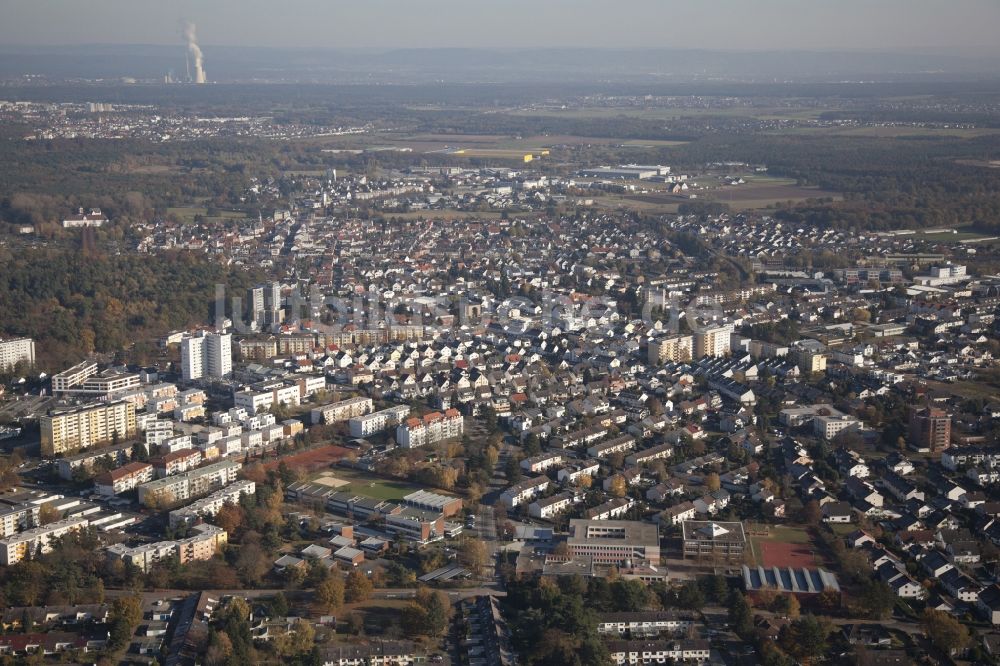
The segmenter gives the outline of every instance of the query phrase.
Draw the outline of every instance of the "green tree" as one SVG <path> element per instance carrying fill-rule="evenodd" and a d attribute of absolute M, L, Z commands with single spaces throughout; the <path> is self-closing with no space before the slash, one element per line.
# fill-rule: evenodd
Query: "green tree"
<path fill-rule="evenodd" d="M 921 618 L 921 625 L 926 635 L 936 647 L 947 654 L 951 655 L 968 645 L 970 638 L 969 629 L 948 613 L 926 608 Z"/>
<path fill-rule="evenodd" d="M 479 539 L 466 538 L 461 542 L 458 555 L 459 561 L 477 575 L 481 575 L 484 567 L 486 566 L 488 558 L 488 552 L 485 543 Z"/>
<path fill-rule="evenodd" d="M 326 612 L 331 613 L 337 612 L 343 606 L 345 595 L 345 584 L 343 579 L 338 575 L 333 575 L 321 583 L 316 589 L 316 593 L 317 599 Z"/>
<path fill-rule="evenodd" d="M 271 611 L 275 617 L 287 617 L 289 613 L 289 604 L 287 598 L 283 592 L 278 592 L 271 601 L 270 605 Z"/>
<path fill-rule="evenodd" d="M 699 610 L 705 606 L 705 599 L 704 595 L 696 582 L 690 581 L 682 586 L 678 591 L 676 597 L 678 605 L 685 609 L 694 610 Z"/>
<path fill-rule="evenodd" d="M 784 651 L 804 664 L 808 664 L 825 653 L 827 648 L 827 639 L 832 630 L 832 626 L 827 620 L 819 618 L 811 614 L 807 614 L 782 628 L 779 638 L 779 643 Z"/>
<path fill-rule="evenodd" d="M 134 596 L 122 596 L 116 598 L 112 603 L 109 615 L 110 632 L 109 643 L 116 649 L 120 649 L 129 643 L 134 632 L 142 618 L 142 603 L 141 598 Z"/>
<path fill-rule="evenodd" d="M 345 585 L 345 598 L 348 603 L 355 603 L 367 600 L 370 597 L 373 590 L 373 585 L 368 577 L 362 571 L 354 569 L 348 574 Z"/>
<path fill-rule="evenodd" d="M 891 616 L 896 600 L 896 595 L 888 585 L 880 581 L 869 580 L 862 587 L 859 600 L 865 611 L 874 619 L 885 619 Z"/>
<path fill-rule="evenodd" d="M 727 603 L 729 619 L 731 625 L 736 633 L 742 638 L 747 639 L 753 635 L 753 615 L 749 605 L 743 593 L 736 589 L 732 589 L 729 594 Z"/>
<path fill-rule="evenodd" d="M 451 613 L 450 603 L 446 595 L 441 591 L 428 590 L 426 592 L 418 591 L 416 601 L 426 610 L 426 634 L 433 637 L 440 637 L 446 633 Z"/>

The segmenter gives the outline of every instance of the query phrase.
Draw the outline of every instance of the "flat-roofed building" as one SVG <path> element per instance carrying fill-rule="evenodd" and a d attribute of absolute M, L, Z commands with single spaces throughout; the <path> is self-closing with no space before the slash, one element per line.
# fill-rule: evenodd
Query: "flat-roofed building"
<path fill-rule="evenodd" d="M 119 466 L 130 460 L 133 453 L 133 444 L 121 444 L 115 446 L 91 450 L 75 455 L 61 458 L 56 462 L 56 467 L 59 477 L 65 480 L 72 480 L 74 476 L 80 470 L 89 475 L 95 463 L 99 460 L 111 467 Z"/>
<path fill-rule="evenodd" d="M 660 549 L 658 527 L 654 524 L 636 521 L 599 520 L 572 519 L 570 523 L 570 537 L 566 540 L 571 557 L 590 557 L 595 564 L 619 565 L 628 562 L 636 563 L 642 561 L 657 564 L 660 558 Z"/>
<path fill-rule="evenodd" d="M 927 407 L 923 409 L 911 408 L 909 417 L 910 439 L 917 449 L 928 449 L 932 451 L 942 450 L 950 446 L 951 432 L 951 415 L 943 409 Z"/>
<path fill-rule="evenodd" d="M 717 557 L 730 560 L 742 558 L 746 547 L 746 536 L 742 522 L 702 521 L 685 520 L 681 523 L 683 534 L 683 558 Z"/>
<path fill-rule="evenodd" d="M 157 563 L 176 558 L 178 563 L 183 564 L 193 561 L 211 559 L 228 540 L 228 535 L 226 531 L 216 526 L 208 524 L 200 524 L 193 527 L 195 534 L 185 539 L 156 542 L 129 547 L 124 544 L 115 544 L 107 548 L 107 554 L 113 559 L 121 560 L 136 567 L 146 573 Z"/>
<path fill-rule="evenodd" d="M 64 371 L 52 376 L 51 380 L 53 393 L 58 395 L 83 383 L 88 378 L 97 374 L 98 368 L 96 363 L 88 361 L 84 361 Z"/>
<path fill-rule="evenodd" d="M 15 501 L 0 503 L 0 537 L 9 537 L 21 531 L 38 526 L 40 510 L 40 504 L 28 502 Z"/>
<path fill-rule="evenodd" d="M 367 437 L 379 433 L 396 426 L 406 418 L 410 411 L 410 406 L 400 405 L 349 419 L 350 432 L 352 437 Z"/>
<path fill-rule="evenodd" d="M 235 481 L 242 465 L 234 461 L 224 461 L 191 470 L 184 473 L 155 480 L 138 486 L 138 501 L 147 506 L 158 506 L 176 504 L 204 494 L 227 485 Z"/>
<path fill-rule="evenodd" d="M 183 523 L 193 523 L 203 517 L 216 515 L 226 504 L 238 505 L 243 495 L 252 495 L 257 491 L 255 482 L 248 480 L 238 480 L 230 485 L 222 488 L 201 499 L 181 508 L 169 512 L 169 524 L 172 526 Z"/>
<path fill-rule="evenodd" d="M 39 418 L 41 433 L 41 451 L 43 456 L 53 456 L 64 453 L 89 448 L 118 439 L 129 439 L 135 436 L 137 431 L 135 405 L 122 401 L 106 404 L 87 405 L 63 410 L 54 410 Z"/>
<path fill-rule="evenodd" d="M 462 511 L 463 505 L 462 498 L 421 490 L 405 496 L 402 501 L 409 506 L 426 511 L 434 511 L 442 513 L 447 518 L 458 514 Z"/>
<path fill-rule="evenodd" d="M 46 553 L 51 551 L 51 542 L 56 538 L 77 530 L 86 528 L 89 524 L 89 519 L 81 517 L 73 517 L 26 530 L 0 540 L 0 564 L 8 566 L 18 563 L 27 557 L 32 556 L 39 552 Z"/>
<path fill-rule="evenodd" d="M 245 361 L 263 361 L 276 357 L 278 352 L 277 346 L 277 342 L 273 337 L 266 339 L 241 339 L 238 345 L 241 358 Z"/>
<path fill-rule="evenodd" d="M 360 396 L 332 403 L 311 410 L 311 423 L 316 424 L 331 424 L 340 422 L 369 413 L 373 410 L 373 403 L 371 398 Z"/>
<path fill-rule="evenodd" d="M 148 399 L 144 392 L 138 390 L 141 386 L 141 376 L 137 373 L 126 373 L 113 370 L 106 371 L 88 376 L 81 382 L 65 387 L 54 393 L 88 398 L 96 400 L 108 400 L 116 398 L 121 398 L 130 391 L 136 394 L 131 397 L 133 401 L 141 401 L 143 405 Z"/>
<path fill-rule="evenodd" d="M 35 362 L 35 347 L 33 339 L 29 338 L 15 338 L 6 340 L 0 339 L 0 371 L 12 370 L 19 362 L 31 367 Z"/>
<path fill-rule="evenodd" d="M 693 358 L 694 338 L 690 335 L 682 335 L 654 339 L 648 345 L 648 360 L 651 365 L 661 365 L 667 362 L 687 362 Z"/>
<path fill-rule="evenodd" d="M 444 517 L 441 513 L 410 508 L 404 508 L 401 512 L 385 515 L 385 530 L 391 533 L 397 533 L 414 541 L 426 541 L 444 536 Z"/>
<path fill-rule="evenodd" d="M 731 341 L 730 337 L 735 327 L 731 324 L 716 326 L 707 326 L 699 328 L 694 334 L 694 357 L 698 359 L 705 357 L 720 357 L 729 354 Z"/>

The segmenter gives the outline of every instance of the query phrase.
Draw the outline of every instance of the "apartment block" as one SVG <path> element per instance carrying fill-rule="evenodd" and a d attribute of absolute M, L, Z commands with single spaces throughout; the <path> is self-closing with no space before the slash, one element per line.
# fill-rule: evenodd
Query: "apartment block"
<path fill-rule="evenodd" d="M 396 438 L 399 445 L 405 448 L 415 448 L 445 440 L 460 437 L 464 431 L 464 420 L 461 414 L 455 409 L 449 409 L 443 413 L 433 412 L 421 418 L 412 418 L 399 425 L 396 432 Z"/>
<path fill-rule="evenodd" d="M 214 516 L 227 504 L 238 504 L 242 495 L 250 495 L 256 493 L 256 486 L 254 482 L 249 480 L 240 480 L 184 507 L 169 512 L 169 524 L 172 526 L 183 523 L 192 523 L 205 516 Z"/>
<path fill-rule="evenodd" d="M 562 453 L 556 452 L 547 452 L 525 459 L 520 462 L 521 469 L 527 472 L 534 473 L 539 473 L 551 468 L 562 465 L 566 458 Z"/>
<path fill-rule="evenodd" d="M 130 462 L 116 469 L 111 470 L 100 475 L 95 478 L 95 486 L 98 493 L 107 496 L 114 496 L 135 489 L 138 485 L 154 480 L 154 469 L 151 464 L 140 462 Z"/>
<path fill-rule="evenodd" d="M 23 363 L 31 367 L 35 362 L 35 347 L 33 339 L 29 338 L 16 338 L 14 339 L 4 340 L 0 339 L 0 371 L 5 371 L 13 368 L 19 363 Z"/>
<path fill-rule="evenodd" d="M 134 404 L 120 401 L 115 403 L 89 405 L 63 410 L 55 410 L 39 418 L 41 433 L 41 451 L 43 456 L 53 456 L 64 453 L 93 447 L 99 444 L 111 442 L 116 438 L 123 440 L 136 436 L 136 416 Z"/>
<path fill-rule="evenodd" d="M 27 502 L 17 502 L 7 503 L 0 503 L 0 537 L 6 538 L 24 530 L 37 526 L 39 521 L 40 505 L 35 503 Z"/>
<path fill-rule="evenodd" d="M 691 613 L 668 610 L 661 611 L 615 612 L 602 614 L 598 621 L 597 630 L 600 635 L 624 636 L 649 635 L 654 636 L 665 632 L 677 634 L 687 632 L 695 623 L 695 616 Z"/>
<path fill-rule="evenodd" d="M 730 350 L 730 337 L 734 330 L 732 323 L 719 326 L 708 326 L 699 328 L 694 335 L 694 357 L 699 359 L 706 356 L 715 357 L 725 356 Z"/>
<path fill-rule="evenodd" d="M 146 506 L 161 505 L 168 505 L 186 501 L 225 486 L 235 481 L 242 465 L 234 461 L 224 461 L 195 469 L 185 473 L 156 480 L 138 486 L 138 501 Z"/>
<path fill-rule="evenodd" d="M 673 445 L 669 444 L 662 444 L 637 452 L 626 457 L 625 462 L 628 467 L 647 464 L 656 460 L 669 458 L 673 452 Z"/>
<path fill-rule="evenodd" d="M 65 480 L 72 480 L 75 472 L 80 468 L 88 474 L 97 460 L 109 461 L 112 466 L 119 466 L 129 461 L 133 452 L 133 444 L 121 444 L 115 446 L 87 451 L 76 455 L 60 458 L 55 465 L 59 477 Z"/>
<path fill-rule="evenodd" d="M 530 516 L 544 520 L 550 519 L 571 508 L 575 501 L 575 497 L 573 493 L 569 492 L 561 492 L 546 498 L 541 498 L 536 500 L 529 505 L 528 512 Z"/>
<path fill-rule="evenodd" d="M 623 435 L 613 439 L 593 445 L 587 449 L 587 453 L 590 457 L 600 459 L 616 453 L 623 453 L 632 450 L 635 446 L 636 442 L 635 438 L 629 435 Z"/>
<path fill-rule="evenodd" d="M 175 558 L 181 565 L 193 561 L 211 559 L 219 549 L 227 543 L 228 535 L 226 531 L 216 526 L 207 524 L 200 524 L 193 527 L 196 534 L 184 539 L 173 541 L 164 541 L 130 547 L 123 544 L 115 544 L 108 547 L 106 551 L 111 558 L 121 560 L 136 567 L 144 572 L 148 572 L 156 563 Z"/>
<path fill-rule="evenodd" d="M 545 491 L 551 483 L 551 480 L 545 476 L 532 477 L 534 478 L 525 479 L 507 488 L 500 496 L 500 500 L 507 508 L 513 508 L 533 499 Z"/>
<path fill-rule="evenodd" d="M 52 387 L 53 393 L 57 395 L 65 392 L 75 387 L 83 384 L 88 378 L 97 374 L 98 368 L 97 364 L 93 362 L 84 361 L 62 372 L 52 376 Z"/>
<path fill-rule="evenodd" d="M 203 455 L 200 450 L 191 448 L 183 448 L 165 454 L 150 461 L 156 473 L 157 478 L 162 478 L 186 472 L 195 468 L 202 463 Z M 190 445 L 190 441 L 184 444 Z"/>
<path fill-rule="evenodd" d="M 241 358 L 245 361 L 265 361 L 277 356 L 277 341 L 273 338 L 263 340 L 255 339 L 244 339 L 239 342 L 239 349 Z"/>
<path fill-rule="evenodd" d="M 329 424 L 341 422 L 370 413 L 373 409 L 372 399 L 365 397 L 356 397 L 326 405 L 311 410 L 311 423 L 316 424 L 322 423 Z"/>
<path fill-rule="evenodd" d="M 50 523 L 46 525 L 26 530 L 0 540 L 0 564 L 7 566 L 13 565 L 38 552 L 46 553 L 51 551 L 51 542 L 56 538 L 77 530 L 86 528 L 89 524 L 89 519 L 76 517 Z"/>
<path fill-rule="evenodd" d="M 352 437 L 367 437 L 379 433 L 396 426 L 406 418 L 410 410 L 409 406 L 403 405 L 392 407 L 369 414 L 367 414 L 349 419 L 350 432 Z"/>
<path fill-rule="evenodd" d="M 951 416 L 945 411 L 937 408 L 928 407 L 921 409 L 911 408 L 909 417 L 910 439 L 912 444 L 919 449 L 928 449 L 932 451 L 942 450 L 950 446 L 951 426 Z"/>
<path fill-rule="evenodd" d="M 694 337 L 690 335 L 675 336 L 655 339 L 649 343 L 648 352 L 648 361 L 650 365 L 661 365 L 667 362 L 683 362 L 690 361 L 694 354 Z"/>
<path fill-rule="evenodd" d="M 215 378 L 226 378 L 232 373 L 232 337 L 230 333 L 200 332 L 198 334 L 184 337 L 181 342 L 181 353 L 182 375 L 185 382 L 206 377 Z"/>

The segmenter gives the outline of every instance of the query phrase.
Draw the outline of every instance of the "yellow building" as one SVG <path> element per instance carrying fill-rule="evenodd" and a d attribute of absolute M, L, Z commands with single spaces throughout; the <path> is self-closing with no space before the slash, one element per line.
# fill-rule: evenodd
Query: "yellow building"
<path fill-rule="evenodd" d="M 39 419 L 41 434 L 41 452 L 43 456 L 52 456 L 88 448 L 105 443 L 110 443 L 115 439 L 124 440 L 134 437 L 137 431 L 135 405 L 129 402 L 121 401 L 115 403 L 87 405 L 70 409 L 53 411 Z"/>
<path fill-rule="evenodd" d="M 649 343 L 648 352 L 648 360 L 651 365 L 661 365 L 667 362 L 684 362 L 692 360 L 694 339 L 690 334 L 655 339 Z"/>
<path fill-rule="evenodd" d="M 795 354 L 797 363 L 801 372 L 808 373 L 825 372 L 827 365 L 827 357 L 823 353 L 806 350 L 800 350 Z"/>

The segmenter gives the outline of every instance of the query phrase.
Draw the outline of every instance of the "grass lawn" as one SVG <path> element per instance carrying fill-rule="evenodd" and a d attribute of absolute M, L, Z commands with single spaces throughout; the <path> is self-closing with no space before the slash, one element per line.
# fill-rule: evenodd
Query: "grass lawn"
<path fill-rule="evenodd" d="M 716 186 L 699 194 L 702 198 L 729 205 L 733 210 L 754 209 L 767 209 L 788 201 L 801 202 L 808 199 L 829 197 L 839 201 L 842 197 L 837 193 L 806 186 L 798 186 L 794 180 L 767 176 L 745 175 L 746 183 L 742 185 L 730 186 Z"/>
<path fill-rule="evenodd" d="M 754 561 L 757 565 L 762 565 L 762 554 L 761 543 L 772 542 L 796 544 L 810 544 L 811 542 L 808 532 L 805 528 L 793 527 L 781 525 L 768 525 L 768 536 L 748 535 L 751 551 L 753 555 Z"/>
<path fill-rule="evenodd" d="M 810 543 L 810 536 L 805 528 L 787 526 L 783 525 L 769 525 L 769 536 L 766 537 L 758 536 L 752 538 L 759 541 L 767 541 L 789 543 L 803 544 Z"/>
<path fill-rule="evenodd" d="M 935 231 L 935 230 L 917 232 L 917 235 L 929 240 L 941 242 L 958 242 L 963 240 L 967 240 L 987 237 L 987 235 L 976 231 L 969 225 L 960 227 L 956 227 L 952 230 Z"/>
<path fill-rule="evenodd" d="M 400 500 L 405 496 L 421 488 L 417 486 L 401 481 L 388 480 L 368 475 L 358 471 L 337 467 L 332 470 L 332 474 L 337 478 L 351 482 L 347 485 L 341 486 L 335 490 L 354 493 L 375 499 L 386 500 Z"/>
<path fill-rule="evenodd" d="M 204 217 L 206 222 L 217 221 L 228 219 L 242 219 L 246 217 L 244 213 L 236 211 L 231 211 L 219 210 L 217 217 L 206 217 L 207 209 L 203 207 L 190 206 L 184 207 L 171 207 L 167 209 L 167 214 L 176 216 L 181 222 L 189 224 L 194 222 L 195 216 L 200 215 Z"/>
<path fill-rule="evenodd" d="M 401 219 L 418 219 L 447 221 L 469 219 L 475 220 L 494 219 L 500 219 L 503 214 L 499 211 L 491 211 L 481 212 L 469 211 L 439 210 L 436 209 L 432 210 L 427 210 L 413 211 L 402 213 L 385 213 L 385 217 L 393 217 Z M 515 213 L 512 212 L 511 215 L 521 215 L 521 212 Z"/>
<path fill-rule="evenodd" d="M 829 526 L 838 537 L 843 537 L 859 529 L 857 524 L 850 523 L 831 523 Z"/>

